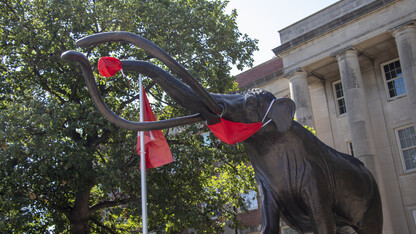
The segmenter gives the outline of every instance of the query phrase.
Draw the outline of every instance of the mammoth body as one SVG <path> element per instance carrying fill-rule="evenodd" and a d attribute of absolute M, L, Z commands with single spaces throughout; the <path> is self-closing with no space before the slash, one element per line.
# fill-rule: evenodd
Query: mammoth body
<path fill-rule="evenodd" d="M 221 122 L 221 117 L 229 121 L 243 123 L 255 123 L 264 122 L 263 127 L 243 142 L 255 171 L 256 179 L 261 189 L 262 211 L 262 233 L 280 233 L 279 222 L 281 218 L 298 232 L 331 233 L 347 233 L 380 234 L 382 230 L 382 213 L 380 197 L 377 185 L 373 177 L 360 161 L 351 156 L 338 152 L 324 144 L 316 137 L 293 119 L 295 108 L 294 102 L 286 97 L 277 99 L 271 93 L 257 89 L 238 94 L 210 94 L 198 83 L 194 77 L 163 50 L 143 37 L 127 32 L 109 32 L 88 36 L 77 41 L 77 46 L 85 47 L 108 42 L 127 42 L 143 49 L 169 67 L 182 81 L 155 65 L 142 61 L 121 61 L 124 70 L 136 71 L 153 79 L 179 104 L 197 114 L 160 121 L 148 122 L 134 122 L 122 118 L 110 110 L 99 93 L 88 58 L 79 52 L 69 50 L 61 55 L 63 59 L 76 62 L 80 65 L 89 91 L 98 109 L 109 121 L 122 128 L 137 131 L 148 131 L 169 128 L 204 121 L 209 125 Z"/>
<path fill-rule="evenodd" d="M 225 109 L 223 116 L 234 121 L 251 122 L 261 121 L 263 114 L 267 113 L 266 120 L 271 118 L 272 121 L 246 140 L 244 144 L 255 171 L 255 176 L 261 190 L 262 210 L 262 233 L 279 233 L 280 226 L 278 221 L 280 217 L 293 228 L 301 233 L 307 232 L 324 233 L 382 233 L 382 216 L 380 196 L 377 184 L 372 175 L 359 160 L 349 155 L 337 151 L 321 142 L 318 138 L 293 119 L 295 106 L 292 100 L 285 98 L 277 99 L 272 103 L 274 96 L 267 92 L 259 90 L 252 90 L 232 98 L 226 95 L 215 98 Z M 236 106 L 242 109 L 236 119 Z M 228 104 L 233 108 L 227 108 Z"/>
<path fill-rule="evenodd" d="M 300 124 L 294 122 L 292 128 L 285 133 L 274 136 L 263 136 L 271 139 L 264 138 L 259 134 L 259 138 L 253 137 L 245 143 L 247 151 L 255 171 L 256 179 L 262 190 L 263 214 L 263 233 L 278 233 L 279 225 L 279 214 L 291 226 L 299 232 L 315 231 L 315 233 L 335 233 L 336 227 L 343 228 L 349 226 L 358 233 L 381 233 L 382 219 L 380 197 L 377 185 L 371 174 L 360 162 L 356 162 L 351 156 L 340 153 L 322 143 Z M 258 143 L 255 147 L 252 143 Z"/>

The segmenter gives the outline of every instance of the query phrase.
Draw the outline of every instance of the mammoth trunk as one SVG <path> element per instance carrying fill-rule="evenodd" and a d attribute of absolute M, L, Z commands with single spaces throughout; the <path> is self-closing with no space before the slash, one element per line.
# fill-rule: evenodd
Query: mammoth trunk
<path fill-rule="evenodd" d="M 150 77 L 157 82 L 160 87 L 174 100 L 181 106 L 187 109 L 201 114 L 206 121 L 211 122 L 216 119 L 216 114 L 207 106 L 206 102 L 213 97 L 209 94 L 197 93 L 192 89 L 172 75 L 165 71 L 159 67 L 152 64 L 148 62 L 143 61 L 123 60 L 122 65 L 125 70 L 135 71 Z M 208 99 L 207 95 L 210 97 Z"/>

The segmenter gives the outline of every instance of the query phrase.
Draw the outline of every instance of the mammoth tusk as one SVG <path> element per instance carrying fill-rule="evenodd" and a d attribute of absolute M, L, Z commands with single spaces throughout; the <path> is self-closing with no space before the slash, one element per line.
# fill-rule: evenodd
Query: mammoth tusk
<path fill-rule="evenodd" d="M 92 72 L 92 68 L 88 60 L 85 55 L 79 52 L 75 51 L 66 51 L 61 56 L 62 59 L 70 61 L 76 61 L 80 66 L 88 88 L 90 94 L 98 110 L 111 122 L 116 125 L 120 127 L 128 130 L 139 131 L 147 131 L 164 129 L 198 122 L 203 121 L 203 119 L 200 114 L 196 114 L 182 117 L 174 118 L 166 120 L 143 122 L 136 122 L 127 120 L 117 115 L 109 109 L 109 108 L 104 102 L 100 94 Z"/>
<path fill-rule="evenodd" d="M 198 82 L 192 75 L 168 54 L 162 49 L 150 41 L 138 35 L 128 32 L 124 32 L 109 32 L 99 33 L 85 37 L 80 39 L 76 42 L 76 46 L 85 47 L 102 43 L 111 42 L 125 42 L 133 44 L 142 49 L 161 61 L 165 64 L 187 84 L 200 96 L 203 102 L 207 105 L 210 110 L 216 114 L 220 114 L 222 111 L 221 107 L 215 100 Z"/>

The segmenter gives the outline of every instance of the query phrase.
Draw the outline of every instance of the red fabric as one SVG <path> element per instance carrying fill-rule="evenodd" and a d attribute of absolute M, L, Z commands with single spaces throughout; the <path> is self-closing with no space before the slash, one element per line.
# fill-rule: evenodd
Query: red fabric
<path fill-rule="evenodd" d="M 247 123 L 249 124 L 238 122 L 234 122 L 221 118 L 221 122 L 212 125 L 208 125 L 208 126 L 216 137 L 217 137 L 222 141 L 226 143 L 231 145 L 245 140 L 259 130 L 262 126 L 262 122 L 252 123 Z"/>
<path fill-rule="evenodd" d="M 146 162 L 146 169 L 151 168 L 155 168 L 169 163 L 173 161 L 173 158 L 168 144 L 161 130 L 157 130 L 153 131 L 145 131 L 144 135 L 146 158 L 145 156 Z M 143 109 L 144 113 L 144 121 L 156 121 L 156 118 L 152 110 L 149 102 L 143 88 L 143 95 L 144 101 L 143 99 L 144 107 Z M 138 135 L 136 152 L 140 155 L 140 135 Z"/>
<path fill-rule="evenodd" d="M 98 64 L 98 69 L 101 75 L 107 77 L 111 77 L 115 75 L 118 71 L 122 69 L 121 63 L 119 59 L 112 57 L 103 57 L 99 59 Z"/>

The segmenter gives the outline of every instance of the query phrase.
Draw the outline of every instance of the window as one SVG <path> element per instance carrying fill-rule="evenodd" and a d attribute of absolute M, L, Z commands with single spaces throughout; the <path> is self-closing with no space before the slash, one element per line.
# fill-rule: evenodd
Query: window
<path fill-rule="evenodd" d="M 382 64 L 382 68 L 384 76 L 386 87 L 387 92 L 390 99 L 395 97 L 399 97 L 402 96 L 406 94 L 406 89 L 402 72 L 400 62 L 399 60 L 395 60 L 395 61 Z"/>
<path fill-rule="evenodd" d="M 257 193 L 253 190 L 252 190 L 247 193 L 249 194 L 242 194 L 242 198 L 244 199 L 245 207 L 249 210 L 253 210 L 258 208 Z"/>
<path fill-rule="evenodd" d="M 335 98 L 337 109 L 337 114 L 340 115 L 341 115 L 347 112 L 345 102 L 342 85 L 341 81 L 338 81 L 333 83 L 333 86 Z"/>
<path fill-rule="evenodd" d="M 353 156 L 354 156 L 353 146 L 351 141 L 348 141 L 347 144 L 349 152 L 350 155 Z"/>
<path fill-rule="evenodd" d="M 414 221 L 416 225 L 416 210 L 412 210 Z"/>
<path fill-rule="evenodd" d="M 400 152 L 402 156 L 404 165 L 406 171 L 409 170 L 416 169 L 416 135 L 414 126 L 408 126 L 397 130 L 397 138 L 399 142 Z"/>

